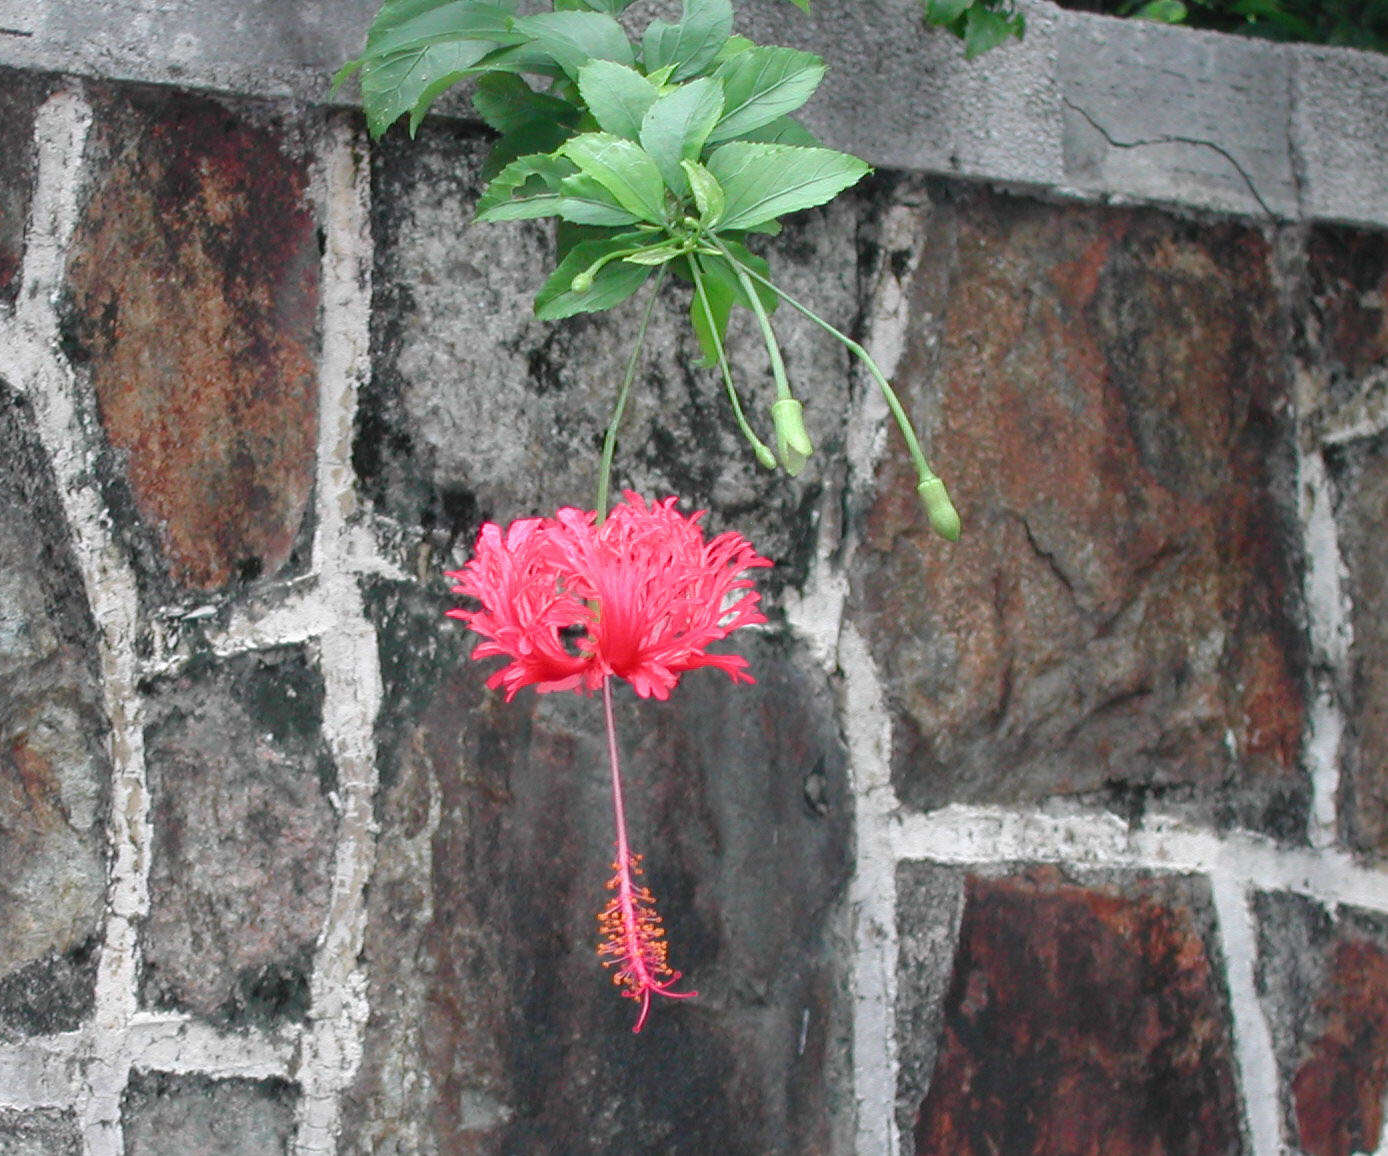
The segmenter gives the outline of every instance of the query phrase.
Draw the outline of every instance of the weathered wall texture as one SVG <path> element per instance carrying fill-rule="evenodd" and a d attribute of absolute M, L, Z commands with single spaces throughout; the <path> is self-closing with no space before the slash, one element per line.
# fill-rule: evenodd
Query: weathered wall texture
<path fill-rule="evenodd" d="M 467 228 L 487 141 L 475 125 L 443 121 L 369 149 L 351 112 L 23 68 L 0 73 L 0 1153 L 775 1154 L 966 1156 L 1352 1156 L 1388 1146 L 1388 232 L 1306 219 L 1237 218 L 1050 199 L 888 168 L 828 209 L 801 216 L 770 247 L 786 285 L 871 346 L 894 377 L 965 517 L 966 537 L 952 547 L 928 535 L 883 405 L 842 352 L 792 316 L 777 319 L 820 453 L 799 480 L 759 476 L 726 418 L 717 382 L 694 368 L 678 291 L 661 304 L 618 460 L 618 484 L 708 508 L 711 529 L 738 528 L 778 564 L 765 583 L 771 623 L 743 640 L 757 686 L 692 674 L 667 704 L 618 696 L 633 827 L 695 1001 L 658 1006 L 639 1037 L 593 952 L 611 842 L 600 717 L 592 699 L 487 693 L 440 572 L 464 558 L 479 524 L 590 502 L 593 462 L 634 315 L 538 324 L 528 310 L 551 240 L 536 223 Z M 746 326 L 730 336 L 756 414 L 771 398 L 764 354 Z M 1108 174 L 1070 103 L 1067 142 Z M 1145 168 L 1128 193 L 1179 202 L 1189 172 L 1154 194 Z"/>

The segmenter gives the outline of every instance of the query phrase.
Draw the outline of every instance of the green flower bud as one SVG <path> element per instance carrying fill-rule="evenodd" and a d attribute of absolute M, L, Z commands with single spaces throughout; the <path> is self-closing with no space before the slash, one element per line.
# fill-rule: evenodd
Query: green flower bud
<path fill-rule="evenodd" d="M 584 293 L 590 290 L 594 283 L 594 274 L 591 268 L 581 272 L 573 277 L 570 287 L 573 292 L 578 293 Z"/>
<path fill-rule="evenodd" d="M 787 473 L 794 477 L 800 473 L 814 449 L 804 425 L 803 408 L 800 402 L 793 398 L 783 398 L 773 403 L 771 409 L 776 438 L 777 456 Z"/>
<path fill-rule="evenodd" d="M 754 448 L 755 455 L 760 465 L 769 470 L 775 470 L 777 465 L 777 461 L 775 456 L 769 448 L 762 443 L 758 442 Z"/>
<path fill-rule="evenodd" d="M 917 485 L 917 493 L 927 513 L 932 529 L 942 537 L 952 542 L 959 539 L 962 527 L 961 519 L 947 492 L 944 482 L 939 477 L 930 477 Z"/>

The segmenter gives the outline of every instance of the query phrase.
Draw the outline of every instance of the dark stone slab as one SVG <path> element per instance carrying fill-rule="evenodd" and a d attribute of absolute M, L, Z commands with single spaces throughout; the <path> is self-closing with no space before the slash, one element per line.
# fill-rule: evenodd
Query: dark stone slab
<path fill-rule="evenodd" d="M 1309 232 L 1306 245 L 1306 268 L 1309 302 L 1302 328 L 1306 356 L 1326 374 L 1331 400 L 1348 396 L 1369 372 L 1388 366 L 1388 234 L 1320 225 Z"/>
<path fill-rule="evenodd" d="M 46 93 L 47 81 L 22 72 L 0 68 L 0 303 L 13 302 L 17 294 L 35 170 L 33 139 L 35 109 Z"/>
<path fill-rule="evenodd" d="M 144 578 L 207 591 L 301 566 L 314 473 L 317 409 L 318 242 L 306 198 L 308 167 L 266 109 L 236 108 L 174 91 L 103 87 L 95 93 L 91 185 L 71 250 L 63 331 L 67 354 L 90 374 L 107 440 L 115 453 L 112 503 L 122 514 L 132 504 L 140 525 L 131 528 Z"/>
<path fill-rule="evenodd" d="M 1062 1156 L 1185 1153 L 1191 1156 L 1229 1156 L 1245 1152 L 1219 962 L 1208 947 L 1211 921 L 1203 885 L 1192 879 L 1110 873 L 1071 880 L 1049 867 L 994 878 L 909 862 L 898 869 L 900 927 L 903 945 L 898 975 L 903 1127 L 918 1156 Z M 926 1004 L 940 996 L 941 948 L 952 939 L 955 945 L 942 1002 L 934 1012 Z M 921 1056 L 928 1056 L 928 1090 L 920 1093 Z M 919 1035 L 922 1027 L 938 1032 L 934 1041 Z"/>
<path fill-rule="evenodd" d="M 357 1153 L 828 1153 L 833 1127 L 852 1106 L 844 1072 L 847 1011 L 843 974 L 829 944 L 829 919 L 847 884 L 851 827 L 845 765 L 825 680 L 774 636 L 737 639 L 759 682 L 736 688 L 711 671 L 688 674 L 667 704 L 639 702 L 623 691 L 617 702 L 630 828 L 669 932 L 670 958 L 698 999 L 656 1002 L 642 1034 L 632 1034 L 637 1008 L 618 994 L 596 957 L 597 913 L 606 900 L 613 836 L 600 701 L 568 694 L 522 695 L 509 705 L 482 689 L 485 672 L 462 659 L 473 641 L 439 617 L 448 600 L 438 585 L 432 590 L 381 586 L 370 597 L 380 627 L 387 702 L 382 729 L 381 833 L 363 955 L 371 978 L 364 1064 L 346 1100 L 342 1151 Z"/>
<path fill-rule="evenodd" d="M 81 1156 L 83 1149 L 81 1137 L 74 1114 L 69 1111 L 54 1109 L 42 1109 L 25 1111 L 0 1109 L 0 1156 Z"/>
<path fill-rule="evenodd" d="M 1255 897 L 1259 929 L 1258 985 L 1270 1023 L 1281 1074 L 1287 1133 L 1307 1156 L 1347 1156 L 1377 1150 L 1382 1140 L 1384 1099 L 1388 1091 L 1388 917 L 1347 908 L 1329 911 L 1311 899 L 1287 893 L 1265 893 Z"/>
<path fill-rule="evenodd" d="M 0 1021 L 0 1038 L 76 1029 L 91 1007 L 106 877 L 105 821 L 111 772 L 105 748 L 106 727 L 94 651 L 94 631 L 80 575 L 66 539 L 66 523 L 50 469 L 34 429 L 32 408 L 0 382 L 0 864 Z"/>
<path fill-rule="evenodd" d="M 1382 437 L 1335 450 L 1327 455 L 1337 488 L 1341 554 L 1346 570 L 1346 589 L 1351 605 L 1352 646 L 1347 757 L 1342 764 L 1339 811 L 1345 839 L 1357 851 L 1388 855 L 1388 588 L 1383 580 L 1388 571 L 1388 464 L 1388 438 Z"/>
<path fill-rule="evenodd" d="M 121 1113 L 126 1156 L 190 1156 L 196 1152 L 224 1156 L 275 1156 L 289 1153 L 294 1130 L 294 1113 L 298 1092 L 294 1085 L 281 1079 L 212 1079 L 201 1075 L 138 1071 L 133 1072 L 122 1101 Z"/>
<path fill-rule="evenodd" d="M 1149 799 L 1290 838 L 1303 832 L 1308 787 L 1298 767 L 1304 649 L 1287 606 L 1294 593 L 1287 385 L 1271 254 L 1259 233 L 1231 225 L 1199 225 L 1155 213 L 1054 205 L 974 192 L 940 196 L 929 212 L 926 248 L 914 280 L 913 325 L 896 381 L 931 440 L 965 522 L 964 538 L 953 547 L 932 537 L 919 513 L 906 460 L 895 438 L 881 470 L 855 577 L 856 612 L 884 677 L 894 717 L 894 785 L 907 805 L 929 809 L 953 802 L 1022 804 L 1055 795 L 1095 796 L 1139 815 Z"/>
<path fill-rule="evenodd" d="M 154 835 L 150 884 L 151 908 L 143 929 L 142 997 L 147 1005 L 188 1011 L 231 1024 L 302 1020 L 307 1010 L 312 953 L 327 914 L 336 823 L 329 793 L 335 786 L 334 766 L 320 733 L 323 691 L 320 673 L 301 650 L 285 648 L 196 663 L 179 675 L 147 687 L 149 702 L 145 742 Z"/>
<path fill-rule="evenodd" d="M 553 323 L 536 321 L 530 303 L 553 265 L 552 231 L 543 223 L 470 224 L 489 141 L 452 126 L 425 125 L 417 141 L 387 140 L 378 151 L 372 196 L 378 257 L 373 283 L 373 377 L 363 395 L 355 453 L 357 469 L 375 503 L 402 531 L 399 547 L 423 573 L 455 543 L 468 547 L 480 521 L 550 513 L 559 505 L 593 506 L 600 446 L 645 304 L 642 293 L 614 312 Z M 798 480 L 761 470 L 736 429 L 716 370 L 701 370 L 687 320 L 690 292 L 671 283 L 656 307 L 615 457 L 614 494 L 629 486 L 653 498 L 677 492 L 691 507 L 709 507 L 728 519 L 779 567 L 766 581 L 772 586 L 799 582 L 813 553 L 816 504 L 824 484 L 841 470 L 846 412 L 853 387 L 844 350 L 786 307 L 773 316 L 794 388 L 804 400 L 810 432 L 820 450 Z M 860 310 L 859 234 L 871 234 L 879 186 L 841 198 L 831 209 L 798 215 L 767 249 L 777 278 L 842 328 L 852 329 Z M 769 442 L 772 390 L 764 347 L 748 317 L 735 317 L 728 342 L 749 420 Z"/>

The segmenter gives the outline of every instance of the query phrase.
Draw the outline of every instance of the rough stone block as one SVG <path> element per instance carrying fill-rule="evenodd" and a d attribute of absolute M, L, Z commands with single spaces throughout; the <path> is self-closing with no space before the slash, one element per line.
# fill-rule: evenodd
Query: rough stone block
<path fill-rule="evenodd" d="M 304 204 L 309 172 L 282 129 L 264 109 L 236 108 L 175 92 L 104 88 L 96 95 L 92 150 L 94 174 L 71 251 L 64 335 L 67 354 L 90 374 L 107 440 L 115 452 L 109 498 L 123 519 L 132 503 L 140 526 L 129 526 L 144 581 L 208 590 L 302 566 L 307 544 L 306 516 L 315 474 L 318 247 L 313 217 Z"/>
<path fill-rule="evenodd" d="M 388 698 L 382 725 L 381 833 L 363 954 L 370 976 L 370 1014 L 362 1067 L 345 1109 L 343 1152 L 798 1153 L 831 1151 L 830 1134 L 851 1106 L 843 1071 L 847 1011 L 842 975 L 828 943 L 829 919 L 849 878 L 851 825 L 845 762 L 824 677 L 776 638 L 746 635 L 734 649 L 749 656 L 757 686 L 733 686 L 711 671 L 688 674 L 667 704 L 617 694 L 629 823 L 669 933 L 671 961 L 699 998 L 656 1002 L 643 1033 L 632 1036 L 637 1007 L 615 990 L 594 951 L 614 840 L 600 704 L 571 694 L 522 695 L 508 705 L 482 688 L 485 671 L 463 660 L 473 640 L 438 617 L 447 599 L 411 588 L 374 591 Z"/>
<path fill-rule="evenodd" d="M 1051 867 L 1012 875 L 970 874 L 929 864 L 905 863 L 898 869 L 898 1040 L 902 1058 L 898 1105 L 904 1150 L 923 1156 L 1069 1156 L 1102 1151 L 1107 1156 L 1181 1152 L 1197 1156 L 1230 1156 L 1245 1152 L 1218 957 L 1210 951 L 1211 920 L 1205 886 L 1195 879 L 1114 873 L 1067 878 Z"/>
<path fill-rule="evenodd" d="M 1388 120 L 1388 60 L 1383 54 L 1305 45 L 1295 51 L 1295 79 L 1292 129 L 1302 174 L 1300 197 L 1304 213 L 1316 219 L 1383 224 L 1388 211 L 1388 148 L 1378 127 Z"/>
<path fill-rule="evenodd" d="M 121 1107 L 126 1156 L 191 1156 L 197 1152 L 225 1156 L 275 1156 L 289 1153 L 293 1134 L 297 1089 L 285 1080 L 213 1079 L 204 1076 L 136 1071 L 132 1073 Z"/>
<path fill-rule="evenodd" d="M 911 329 L 896 378 L 964 517 L 964 537 L 954 546 L 932 537 L 918 509 L 906 457 L 893 434 L 856 564 L 854 610 L 872 645 L 895 718 L 893 782 L 904 803 L 927 809 L 954 802 L 1019 804 L 1054 795 L 1109 795 L 1137 813 L 1148 799 L 1293 838 L 1303 831 L 1307 788 L 1298 766 L 1303 650 L 1288 603 L 1294 592 L 1287 387 L 1269 249 L 1259 234 L 1229 225 L 1199 226 L 1151 212 L 1069 208 L 971 192 L 934 204 L 914 285 Z"/>
<path fill-rule="evenodd" d="M 0 1109 L 0 1156 L 82 1156 L 83 1146 L 74 1113 L 55 1109 L 24 1111 Z"/>
<path fill-rule="evenodd" d="M 94 630 L 77 567 L 66 540 L 65 518 L 28 404 L 0 384 L 0 865 L 0 1038 L 77 1028 L 91 1004 L 105 884 L 104 829 L 110 773 L 105 747 L 106 727 L 93 645 Z"/>
<path fill-rule="evenodd" d="M 1388 436 L 1340 449 L 1328 455 L 1337 486 L 1341 552 L 1345 566 L 1352 627 L 1350 705 L 1351 726 L 1342 770 L 1339 811 L 1345 840 L 1356 850 L 1388 855 L 1388 591 L 1383 578 L 1388 572 L 1388 538 L 1383 531 L 1388 522 Z"/>
<path fill-rule="evenodd" d="M 21 72 L 0 68 L 0 303 L 13 301 L 17 292 L 34 172 L 35 157 L 33 145 L 34 111 L 42 93 L 42 86 L 35 78 Z"/>
<path fill-rule="evenodd" d="M 1311 899 L 1287 893 L 1265 893 L 1255 897 L 1259 929 L 1258 987 L 1271 1028 L 1281 1074 L 1286 1133 L 1306 1156 L 1346 1156 L 1378 1150 L 1383 1138 L 1383 1107 L 1388 1090 L 1388 917 L 1342 907 L 1330 912 Z"/>
<path fill-rule="evenodd" d="M 1361 437 L 1382 426 L 1385 394 L 1388 390 L 1388 234 L 1324 226 L 1310 230 L 1306 243 L 1306 299 L 1299 312 L 1299 354 L 1305 379 L 1311 389 L 1311 402 L 1320 410 L 1312 417 L 1325 437 L 1335 443 Z"/>
<path fill-rule="evenodd" d="M 185 1010 L 234 1024 L 302 1019 L 307 1009 L 312 950 L 325 920 L 330 889 L 335 819 L 329 796 L 336 783 L 332 761 L 320 734 L 323 689 L 320 676 L 303 651 L 287 648 L 195 663 L 179 675 L 149 687 L 149 718 L 145 738 L 154 837 L 150 881 L 151 909 L 143 930 L 142 996 L 148 1005 Z"/>
<path fill-rule="evenodd" d="M 1300 215 L 1290 139 L 1293 57 L 1282 48 L 1260 40 L 1171 28 L 1152 22 L 1120 22 L 1111 18 L 1087 17 L 1063 22 L 1055 64 L 1065 110 L 1064 163 L 1066 183 L 1090 194 L 1119 189 L 1130 195 L 1228 211 L 1293 218 Z"/>
<path fill-rule="evenodd" d="M 602 439 L 640 320 L 641 294 L 612 314 L 551 323 L 535 320 L 530 303 L 552 265 L 552 233 L 542 223 L 470 224 L 488 141 L 458 128 L 425 128 L 417 142 L 389 142 L 378 154 L 373 196 L 378 254 L 373 322 L 373 379 L 364 396 L 355 453 L 357 467 L 379 511 L 399 525 L 411 568 L 425 574 L 455 542 L 468 548 L 479 522 L 552 512 L 559 504 L 592 508 Z M 827 470 L 837 469 L 850 390 L 848 357 L 841 347 L 784 306 L 773 318 L 795 388 L 805 402 L 810 433 L 821 451 L 796 481 L 762 471 L 734 426 L 717 372 L 695 368 L 697 352 L 687 321 L 689 292 L 671 283 L 656 308 L 617 451 L 613 493 L 630 486 L 653 498 L 676 492 L 690 505 L 737 517 L 737 528 L 779 566 L 770 583 L 797 581 L 813 552 L 814 508 Z M 858 252 L 844 241 L 870 213 L 875 187 L 826 211 L 803 214 L 773 246 L 772 269 L 789 291 L 846 328 L 858 312 Z M 738 317 L 728 341 L 751 423 L 770 440 L 769 406 L 773 396 L 764 349 L 747 317 Z"/>

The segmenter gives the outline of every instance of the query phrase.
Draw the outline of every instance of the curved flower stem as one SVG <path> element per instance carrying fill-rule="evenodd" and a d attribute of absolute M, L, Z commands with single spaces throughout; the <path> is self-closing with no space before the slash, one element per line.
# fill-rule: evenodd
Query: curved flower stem
<path fill-rule="evenodd" d="M 769 357 L 778 400 L 790 400 L 792 396 L 781 353 L 765 309 L 755 288 L 748 277 L 749 270 L 734 258 L 715 237 L 710 238 L 737 275 L 760 328 Z M 769 282 L 762 281 L 779 294 L 779 290 Z"/>
<path fill-rule="evenodd" d="M 643 311 L 636 338 L 614 406 L 612 416 L 605 434 L 601 457 L 595 507 L 599 525 L 605 518 L 608 510 L 611 470 L 618 431 L 643 348 L 647 331 L 656 301 L 668 270 L 662 266 Z"/>
<path fill-rule="evenodd" d="M 776 460 L 770 449 L 757 436 L 747 420 L 735 388 L 723 345 L 707 294 L 703 277 L 692 254 L 688 262 L 695 289 L 696 297 L 702 309 L 728 396 L 739 430 L 752 447 L 760 464 L 769 469 L 775 469 Z"/>
<path fill-rule="evenodd" d="M 610 677 L 605 677 L 602 688 L 616 832 L 615 874 L 607 887 L 616 893 L 598 917 L 602 940 L 597 953 L 606 957 L 605 966 L 615 967 L 613 981 L 624 989 L 623 994 L 640 1002 L 641 1010 L 632 1031 L 639 1034 L 648 1016 L 652 994 L 675 998 L 692 998 L 698 992 L 669 990 L 682 976 L 669 968 L 663 930 L 651 890 L 635 881 L 641 872 L 639 857 L 631 854 L 627 836 Z"/>
<path fill-rule="evenodd" d="M 913 427 L 897 395 L 873 359 L 864 348 L 765 277 L 740 262 L 713 236 L 708 239 L 732 266 L 745 284 L 749 279 L 758 282 L 777 294 L 779 298 L 841 342 L 852 354 L 860 359 L 876 382 L 900 430 L 918 476 L 918 491 L 929 507 L 931 499 L 926 494 L 944 493 L 943 484 L 928 464 Z M 944 528 L 937 524 L 935 511 L 931 509 L 931 520 L 946 538 L 958 538 L 958 517 L 946 494 L 943 500 L 947 507 L 943 514 Z M 952 522 L 953 533 L 946 533 Z"/>

